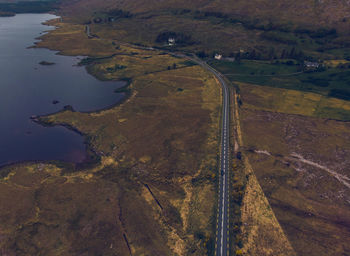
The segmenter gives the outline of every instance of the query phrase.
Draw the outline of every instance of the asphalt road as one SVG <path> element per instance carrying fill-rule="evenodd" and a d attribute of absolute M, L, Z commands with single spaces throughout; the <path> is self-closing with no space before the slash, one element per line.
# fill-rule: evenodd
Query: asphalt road
<path fill-rule="evenodd" d="M 215 250 L 215 256 L 225 256 L 229 255 L 229 190 L 230 192 L 229 183 L 229 179 L 230 175 L 229 166 L 230 126 L 230 107 L 229 90 L 224 78 L 223 75 L 218 72 L 210 66 L 205 62 L 197 58 L 190 57 L 190 59 L 194 61 L 215 75 L 222 87 L 223 95 L 222 121 L 220 167 L 218 175 L 220 180 L 219 183 L 218 211 L 217 220 L 216 241 Z M 189 57 L 182 54 L 172 54 L 181 57 L 189 58 Z"/>
<path fill-rule="evenodd" d="M 229 175 L 229 148 L 230 142 L 229 115 L 229 90 L 227 85 L 221 74 L 220 74 L 210 67 L 208 69 L 215 75 L 221 84 L 223 89 L 223 98 L 222 121 L 221 151 L 220 166 L 221 166 L 219 175 L 220 179 L 219 186 L 218 214 L 217 219 L 216 249 L 215 250 L 217 256 L 227 256 L 229 253 Z"/>
<path fill-rule="evenodd" d="M 230 123 L 229 116 L 230 118 L 229 103 L 229 90 L 227 85 L 222 75 L 214 69 L 204 62 L 198 59 L 192 59 L 200 65 L 205 68 L 209 71 L 214 74 L 222 86 L 223 92 L 222 124 L 220 167 L 219 174 L 220 179 L 219 186 L 218 213 L 217 220 L 216 245 L 215 250 L 215 256 L 227 256 L 229 253 L 229 176 L 229 156 L 230 134 Z"/>

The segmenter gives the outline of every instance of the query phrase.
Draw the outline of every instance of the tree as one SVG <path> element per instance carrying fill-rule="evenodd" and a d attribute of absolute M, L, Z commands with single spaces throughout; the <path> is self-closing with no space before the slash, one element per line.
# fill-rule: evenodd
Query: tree
<path fill-rule="evenodd" d="M 205 58 L 209 56 L 203 51 L 200 51 L 195 54 L 200 58 Z"/>
<path fill-rule="evenodd" d="M 271 47 L 269 51 L 268 58 L 271 60 L 275 58 L 275 51 L 274 47 Z"/>
<path fill-rule="evenodd" d="M 289 54 L 289 58 L 294 59 L 295 58 L 296 50 L 294 46 Z"/>
<path fill-rule="evenodd" d="M 235 59 L 237 63 L 241 63 L 241 54 L 242 53 L 238 52 L 235 57 Z"/>
<path fill-rule="evenodd" d="M 287 53 L 285 49 L 283 49 L 283 50 L 280 57 L 281 59 L 285 59 L 287 55 Z"/>
<path fill-rule="evenodd" d="M 249 57 L 251 59 L 255 59 L 256 57 L 256 52 L 254 48 L 252 52 L 250 52 Z"/>

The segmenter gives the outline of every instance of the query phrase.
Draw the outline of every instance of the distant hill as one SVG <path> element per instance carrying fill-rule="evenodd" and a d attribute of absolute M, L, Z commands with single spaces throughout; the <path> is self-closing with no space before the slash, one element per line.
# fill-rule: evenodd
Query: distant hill
<path fill-rule="evenodd" d="M 152 12 L 173 9 L 187 9 L 196 11 L 211 12 L 215 12 L 232 17 L 237 17 L 250 20 L 254 22 L 295 25 L 296 26 L 300 25 L 310 27 L 326 27 L 337 28 L 337 30 L 344 32 L 349 29 L 350 21 L 350 1 L 318 0 L 296 0 L 292 1 L 288 0 L 194 0 L 189 1 L 185 0 L 146 0 L 148 1 L 140 0 L 73 0 L 63 0 L 68 6 L 65 11 L 83 10 L 87 13 L 93 10 L 121 9 L 136 13 Z"/>
<path fill-rule="evenodd" d="M 51 11 L 55 9 L 58 2 L 58 0 L 18 0 L 20 1 L 14 0 L 0 0 L 0 13 L 43 13 Z"/>

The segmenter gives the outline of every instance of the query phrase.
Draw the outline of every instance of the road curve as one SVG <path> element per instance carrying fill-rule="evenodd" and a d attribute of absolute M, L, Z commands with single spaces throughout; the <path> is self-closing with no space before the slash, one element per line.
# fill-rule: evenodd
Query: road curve
<path fill-rule="evenodd" d="M 229 255 L 229 187 L 229 183 L 230 171 L 229 167 L 230 131 L 230 110 L 229 106 L 230 102 L 229 97 L 229 90 L 224 78 L 221 74 L 204 62 L 200 60 L 196 59 L 195 60 L 197 63 L 215 75 L 222 87 L 223 91 L 222 123 L 221 140 L 221 150 L 219 176 L 219 190 L 218 205 L 217 228 L 216 235 L 215 256 L 225 256 Z"/>

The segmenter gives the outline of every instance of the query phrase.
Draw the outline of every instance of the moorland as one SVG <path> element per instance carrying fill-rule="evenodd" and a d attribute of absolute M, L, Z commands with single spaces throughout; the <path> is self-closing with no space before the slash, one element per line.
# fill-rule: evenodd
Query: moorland
<path fill-rule="evenodd" d="M 38 46 L 58 50 L 61 54 L 90 56 L 83 62 L 89 73 L 103 80 L 125 80 L 130 83 L 123 89 L 127 97 L 121 105 L 96 113 L 80 113 L 68 109 L 52 115 L 41 117 L 41 122 L 50 125 L 63 125 L 80 130 L 97 156 L 97 161 L 82 167 L 59 163 L 14 165 L 2 169 L 2 204 L 9 210 L 2 214 L 2 250 L 8 254 L 32 249 L 34 253 L 41 252 L 79 255 L 89 251 L 106 255 L 212 255 L 215 233 L 215 212 L 220 110 L 220 87 L 213 77 L 193 62 L 170 54 L 177 51 L 197 55 L 226 76 L 232 86 L 232 119 L 233 153 L 238 145 L 241 155 L 232 154 L 233 188 L 231 198 L 233 207 L 232 236 L 232 255 L 349 255 L 350 191 L 349 178 L 350 140 L 349 126 L 350 114 L 350 36 L 348 31 L 350 6 L 346 1 L 204 1 L 155 1 L 81 0 L 60 2 L 58 12 L 63 19 L 48 22 L 59 27 L 43 37 Z M 14 205 L 10 193 L 23 203 Z M 168 37 L 173 37 L 177 43 L 169 46 Z M 224 55 L 222 60 L 214 60 L 215 54 Z"/>

